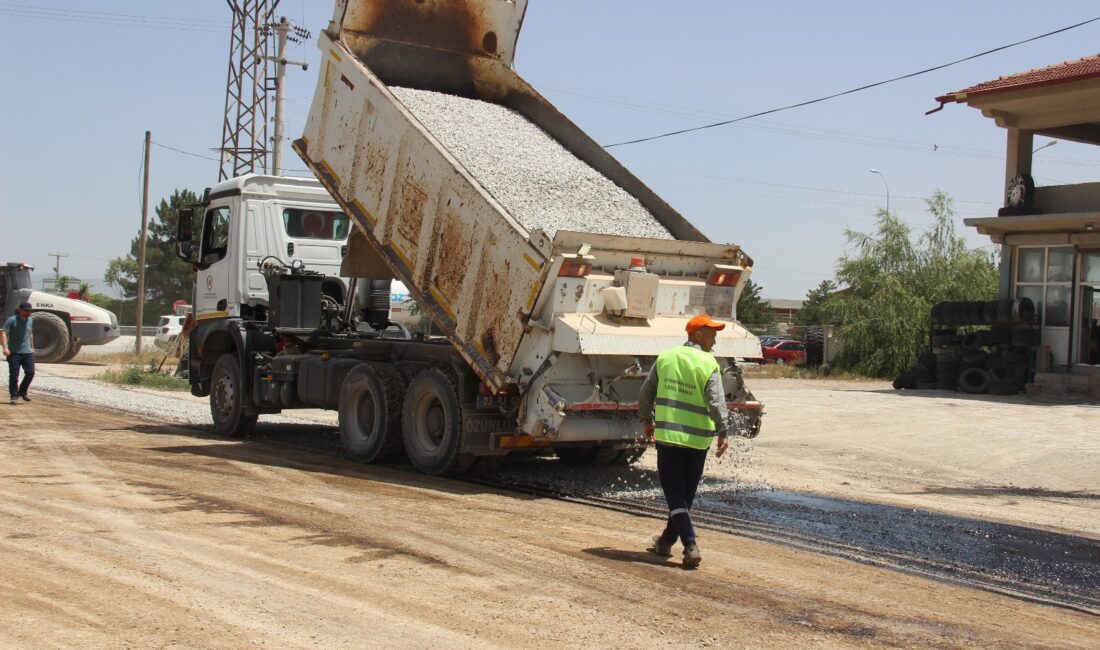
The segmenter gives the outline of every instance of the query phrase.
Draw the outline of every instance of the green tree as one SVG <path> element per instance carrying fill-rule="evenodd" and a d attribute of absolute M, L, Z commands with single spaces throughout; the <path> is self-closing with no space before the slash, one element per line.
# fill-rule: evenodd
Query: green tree
<path fill-rule="evenodd" d="M 168 200 L 162 200 L 155 210 L 155 217 L 150 221 L 146 243 L 145 302 L 143 313 L 144 324 L 156 323 L 160 315 L 170 311 L 172 303 L 179 299 L 190 301 L 193 289 L 194 276 L 190 266 L 176 256 L 175 238 L 180 208 L 198 202 L 198 195 L 188 190 L 184 189 L 175 191 Z M 130 252 L 127 256 L 113 259 L 109 263 L 103 279 L 122 293 L 124 303 L 133 303 L 137 293 L 139 234 L 131 241 Z M 119 309 L 120 318 L 125 313 L 133 313 L 133 308 Z"/>
<path fill-rule="evenodd" d="M 837 275 L 839 283 L 848 287 L 846 297 L 825 301 L 825 315 L 838 325 L 837 335 L 845 347 L 836 362 L 842 368 L 870 376 L 888 377 L 898 375 L 911 363 L 927 340 L 927 325 L 932 304 L 945 300 L 990 300 L 996 298 L 999 278 L 993 252 L 967 249 L 964 240 L 956 235 L 954 223 L 956 216 L 949 196 L 938 190 L 927 203 L 934 220 L 932 227 L 914 243 L 909 226 L 885 210 L 878 211 L 876 231 L 872 233 L 847 232 L 848 243 L 855 246 L 855 255 L 841 258 Z"/>
<path fill-rule="evenodd" d="M 79 281 L 74 277 L 67 275 L 60 275 L 55 279 L 54 292 L 59 295 L 64 295 L 69 291 L 71 286 Z"/>
<path fill-rule="evenodd" d="M 824 280 L 818 287 L 809 291 L 797 316 L 796 323 L 801 326 L 827 324 L 829 320 L 826 312 L 825 303 L 836 293 L 838 286 L 831 280 Z"/>
<path fill-rule="evenodd" d="M 766 329 L 775 324 L 775 317 L 768 302 L 761 297 L 762 288 L 750 279 L 746 283 L 737 301 L 737 319 L 742 323 L 761 327 L 753 329 Z"/>

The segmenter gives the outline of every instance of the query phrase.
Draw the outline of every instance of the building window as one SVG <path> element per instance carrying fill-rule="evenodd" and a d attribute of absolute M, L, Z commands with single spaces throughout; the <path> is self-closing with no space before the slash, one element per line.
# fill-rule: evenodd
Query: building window
<path fill-rule="evenodd" d="M 1072 247 L 1019 247 L 1017 251 L 1017 263 L 1015 279 L 1015 296 L 1019 298 L 1029 298 L 1034 302 L 1042 327 L 1068 327 L 1070 323 L 1070 312 L 1072 269 L 1074 256 Z"/>

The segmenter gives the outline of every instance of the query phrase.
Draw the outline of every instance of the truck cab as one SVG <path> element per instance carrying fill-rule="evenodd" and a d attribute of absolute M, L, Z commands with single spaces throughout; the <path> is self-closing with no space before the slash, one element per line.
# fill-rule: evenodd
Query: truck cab
<path fill-rule="evenodd" d="M 192 213 L 201 211 L 201 221 L 192 241 L 184 237 L 185 246 L 197 246 L 194 312 L 197 320 L 225 317 L 239 317 L 248 320 L 266 320 L 268 305 L 268 288 L 261 270 L 263 264 L 271 262 L 288 267 L 297 263 L 325 276 L 321 291 L 343 305 L 347 288 L 346 282 L 339 277 L 351 227 L 349 220 L 316 180 L 251 174 L 224 181 L 206 192 L 202 203 L 192 207 Z"/>

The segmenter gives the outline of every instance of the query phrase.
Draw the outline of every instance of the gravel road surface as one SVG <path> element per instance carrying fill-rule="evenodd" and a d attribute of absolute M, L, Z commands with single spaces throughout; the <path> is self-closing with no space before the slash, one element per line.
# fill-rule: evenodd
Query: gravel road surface
<path fill-rule="evenodd" d="M 0 586 L 0 647 L 240 647 L 246 645 L 311 648 L 410 645 L 457 647 L 695 646 L 700 647 L 1094 647 L 1100 628 L 1097 616 L 937 581 L 745 535 L 703 530 L 704 566 L 687 573 L 642 551 L 655 527 L 652 519 L 342 460 L 329 411 L 307 411 L 263 419 L 253 442 L 209 437 L 207 401 L 184 394 L 151 393 L 87 381 L 106 367 L 85 363 L 40 366 L 32 403 L 0 408 L 0 487 L 0 558 L 7 574 Z M 1097 537 L 1097 407 L 1032 405 L 1021 397 L 987 401 L 933 393 L 899 395 L 875 383 L 766 380 L 750 384 L 768 406 L 766 430 L 723 462 L 709 462 L 702 503 L 734 503 L 724 497 L 773 487 L 974 516 Z M 635 468 L 578 475 L 550 462 L 516 463 L 503 476 L 600 491 L 609 498 L 651 495 L 652 460 L 648 453 Z"/>
<path fill-rule="evenodd" d="M 365 466 L 293 446 L 301 430 L 323 435 L 327 426 L 267 422 L 262 441 L 232 441 L 209 436 L 203 429 L 75 404 L 45 392 L 60 389 L 44 381 L 33 403 L 0 409 L 0 558 L 6 573 L 0 584 L 0 647 L 363 647 L 685 647 L 1096 647 L 1098 618 L 730 534 L 706 532 L 703 568 L 690 573 L 641 551 L 654 528 L 654 520 L 386 468 Z"/>

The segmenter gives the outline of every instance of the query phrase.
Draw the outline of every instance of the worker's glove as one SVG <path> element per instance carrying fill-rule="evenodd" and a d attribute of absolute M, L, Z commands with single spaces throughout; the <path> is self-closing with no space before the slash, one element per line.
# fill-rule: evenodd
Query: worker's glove
<path fill-rule="evenodd" d="M 655 443 L 655 424 L 652 422 L 644 422 L 644 432 L 647 443 Z"/>

